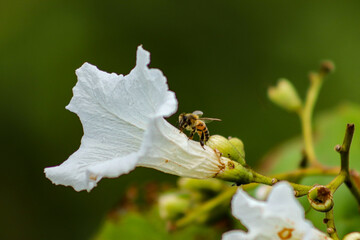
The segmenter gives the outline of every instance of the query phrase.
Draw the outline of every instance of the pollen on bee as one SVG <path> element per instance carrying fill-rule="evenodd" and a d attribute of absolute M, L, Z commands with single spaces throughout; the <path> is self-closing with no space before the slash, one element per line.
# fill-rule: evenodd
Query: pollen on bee
<path fill-rule="evenodd" d="M 170 161 L 167 159 L 166 158 L 165 163 L 168 163 Z"/>

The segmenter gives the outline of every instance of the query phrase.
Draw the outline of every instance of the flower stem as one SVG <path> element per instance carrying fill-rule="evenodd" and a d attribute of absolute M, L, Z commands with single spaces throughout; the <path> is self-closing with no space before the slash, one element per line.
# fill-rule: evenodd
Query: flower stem
<path fill-rule="evenodd" d="M 320 91 L 323 81 L 323 74 L 311 73 L 310 78 L 311 84 L 308 90 L 304 107 L 299 111 L 299 115 L 301 123 L 304 142 L 306 159 L 310 164 L 312 166 L 321 166 L 321 164 L 317 161 L 316 157 L 313 143 L 312 128 L 312 118 L 314 107 Z"/>
<path fill-rule="evenodd" d="M 341 161 L 341 171 L 344 171 L 350 175 L 349 172 L 349 153 L 352 140 L 354 132 L 355 129 L 354 124 L 347 124 L 346 129 L 344 140 L 342 145 L 337 145 L 335 148 L 336 151 L 340 153 Z"/>
<path fill-rule="evenodd" d="M 339 239 L 335 226 L 334 222 L 334 218 L 333 209 L 331 209 L 331 210 L 325 213 L 325 217 L 324 222 L 326 223 L 327 227 L 327 232 L 332 239 L 335 240 L 339 240 Z"/>
<path fill-rule="evenodd" d="M 333 167 L 325 168 L 327 167 L 321 168 L 315 167 L 311 167 L 309 168 L 305 168 L 297 169 L 293 171 L 283 173 L 274 175 L 274 177 L 280 180 L 288 180 L 294 178 L 301 178 L 309 176 L 326 176 L 324 175 L 331 176 L 335 176 L 339 173 L 340 169 L 339 167 Z"/>
<path fill-rule="evenodd" d="M 359 205 L 360 205 L 360 178 L 357 172 L 353 170 L 349 171 L 349 153 L 352 140 L 355 128 L 354 124 L 347 124 L 346 129 L 344 140 L 342 145 L 337 145 L 335 148 L 336 151 L 340 153 L 341 161 L 341 171 L 339 175 L 344 175 L 344 180 L 343 180 L 352 193 L 356 199 Z"/>
<path fill-rule="evenodd" d="M 354 170 L 351 170 L 350 175 L 345 181 L 345 183 L 349 189 L 356 199 L 358 203 L 359 207 L 360 205 L 360 178 L 359 173 Z"/>
<path fill-rule="evenodd" d="M 270 185 L 270 186 L 278 182 L 278 180 L 277 178 L 273 178 L 262 175 L 254 171 L 253 172 L 253 181 L 256 183 L 260 183 L 268 185 Z M 293 187 L 295 192 L 295 196 L 298 197 L 306 195 L 308 192 L 312 187 L 312 186 L 303 185 L 290 182 L 288 183 Z"/>
<path fill-rule="evenodd" d="M 326 186 L 329 190 L 330 188 L 331 193 L 333 194 L 344 182 L 346 178 L 346 173 L 342 171 L 341 171 L 338 176 L 337 176 Z"/>

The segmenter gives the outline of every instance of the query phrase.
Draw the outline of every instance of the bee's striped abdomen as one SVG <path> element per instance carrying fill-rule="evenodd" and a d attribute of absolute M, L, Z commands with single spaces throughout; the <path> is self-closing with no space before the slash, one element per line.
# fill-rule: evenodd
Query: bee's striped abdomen
<path fill-rule="evenodd" d="M 204 138 L 205 136 L 204 141 L 206 142 L 209 138 L 210 135 L 209 134 L 208 128 L 206 126 L 203 132 L 204 132 Z"/>

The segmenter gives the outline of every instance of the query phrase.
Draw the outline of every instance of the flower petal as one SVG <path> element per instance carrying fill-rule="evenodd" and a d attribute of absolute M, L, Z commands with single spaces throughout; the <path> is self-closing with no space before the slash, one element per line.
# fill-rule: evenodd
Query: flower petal
<path fill-rule="evenodd" d="M 294 195 L 293 190 L 289 183 L 285 182 L 280 182 L 274 186 L 266 202 L 253 199 L 245 192 L 241 189 L 237 191 L 232 201 L 232 212 L 234 216 L 240 220 L 245 227 L 247 227 L 248 231 L 241 234 L 245 235 L 241 239 L 257 239 L 268 240 L 283 239 L 305 239 L 309 240 L 322 239 L 330 239 L 323 233 L 314 228 L 310 221 L 306 220 L 304 214 L 302 206 L 297 201 Z M 238 231 L 235 235 L 228 235 L 233 237 L 240 236 Z M 225 233 L 223 236 L 227 236 Z"/>
<path fill-rule="evenodd" d="M 149 167 L 168 173 L 184 177 L 201 178 L 207 178 L 214 177 L 224 166 L 224 164 L 221 157 L 216 154 L 214 150 L 207 146 L 206 145 L 204 150 L 199 143 L 188 139 L 188 138 L 184 133 L 180 133 L 178 129 L 173 126 L 161 117 L 159 117 L 152 120 L 145 134 L 143 144 L 141 148 L 141 156 L 138 163 L 138 166 Z"/>
<path fill-rule="evenodd" d="M 86 175 L 89 182 L 88 191 L 89 191 L 96 186 L 98 181 L 100 181 L 102 177 L 115 178 L 119 176 L 130 172 L 135 168 L 139 158 L 138 152 L 134 152 L 124 157 L 120 157 L 116 158 L 89 166 L 87 169 Z"/>
<path fill-rule="evenodd" d="M 150 61 L 150 54 L 139 46 L 137 53 L 137 66 L 126 76 L 106 73 L 87 63 L 77 70 L 78 81 L 73 90 L 74 95 L 67 109 L 77 114 L 82 122 L 84 133 L 79 150 L 72 155 L 62 165 L 45 169 L 46 176 L 55 183 L 73 187 L 78 191 L 85 189 L 89 191 L 95 186 L 97 181 L 103 177 L 114 177 L 128 172 L 135 167 L 138 158 L 132 154 L 138 152 L 142 143 L 144 133 L 151 119 L 161 116 L 168 116 L 177 111 L 177 101 L 174 93 L 168 90 L 167 81 L 160 70 L 147 68 Z M 95 178 L 86 171 L 95 169 L 101 174 Z M 110 169 L 94 167 L 100 163 L 110 161 L 103 166 L 113 166 Z"/>
<path fill-rule="evenodd" d="M 304 218 L 304 213 L 302 205 L 298 202 L 294 196 L 294 192 L 290 184 L 284 181 L 282 181 L 276 184 L 275 184 L 267 200 L 268 204 L 268 208 L 271 209 L 272 214 L 277 214 L 281 217 L 285 217 L 293 219 L 294 221 L 298 221 Z"/>
<path fill-rule="evenodd" d="M 255 240 L 249 236 L 246 232 L 238 230 L 232 230 L 227 232 L 222 235 L 222 240 Z"/>
<path fill-rule="evenodd" d="M 240 188 L 234 196 L 231 203 L 232 207 L 232 213 L 235 217 L 241 221 L 243 225 L 249 229 L 253 227 L 258 225 L 259 221 L 262 217 L 265 211 L 266 203 L 261 201 L 257 201 L 247 194 L 244 190 L 241 189 Z"/>
<path fill-rule="evenodd" d="M 305 236 L 303 240 L 331 240 L 333 239 L 327 236 L 322 232 L 317 229 L 313 228 L 312 228 L 308 230 L 306 235 Z"/>

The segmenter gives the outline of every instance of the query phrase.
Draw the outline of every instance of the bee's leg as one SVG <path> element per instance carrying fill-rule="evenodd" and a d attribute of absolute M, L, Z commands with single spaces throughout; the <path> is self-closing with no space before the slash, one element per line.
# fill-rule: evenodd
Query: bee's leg
<path fill-rule="evenodd" d="M 204 146 L 205 140 L 205 134 L 203 131 L 201 132 L 200 143 L 201 145 L 204 150 L 205 150 Z"/>
<path fill-rule="evenodd" d="M 196 128 L 192 128 L 192 130 L 189 137 L 187 138 L 191 140 L 192 140 L 194 135 L 196 131 Z"/>

